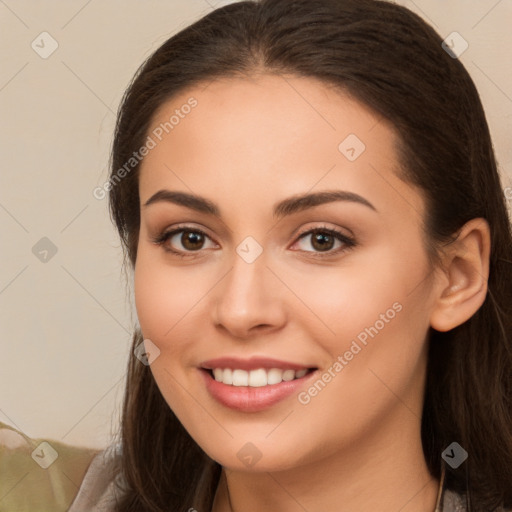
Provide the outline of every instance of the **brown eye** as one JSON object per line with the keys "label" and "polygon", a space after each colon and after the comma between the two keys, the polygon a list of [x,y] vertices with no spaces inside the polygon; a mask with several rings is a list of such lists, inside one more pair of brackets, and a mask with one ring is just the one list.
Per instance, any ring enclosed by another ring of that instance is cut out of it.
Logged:
{"label": "brown eye", "polygon": [[327,251],[333,248],[335,239],[332,235],[324,233],[319,232],[312,234],[311,243],[312,247],[313,247],[319,251]]}
{"label": "brown eye", "polygon": [[202,233],[194,231],[183,231],[181,236],[180,241],[182,245],[186,250],[190,250],[192,251],[196,250],[201,249],[204,242],[204,236]]}
{"label": "brown eye", "polygon": [[[190,256],[195,252],[197,253],[206,248],[215,248],[215,244],[208,235],[199,229],[185,228],[178,228],[173,230],[163,233],[152,239],[153,243],[161,246],[166,252],[173,253],[180,256]],[[204,246],[209,242],[210,246]]]}
{"label": "brown eye", "polygon": [[326,228],[315,228],[301,234],[298,239],[297,244],[302,252],[310,253],[313,256],[334,256],[356,246],[355,240],[336,230],[325,227]]}

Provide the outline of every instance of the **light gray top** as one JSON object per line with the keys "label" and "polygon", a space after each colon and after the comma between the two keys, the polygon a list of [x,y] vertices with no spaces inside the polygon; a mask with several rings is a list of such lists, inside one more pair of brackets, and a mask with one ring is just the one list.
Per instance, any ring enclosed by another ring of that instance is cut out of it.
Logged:
{"label": "light gray top", "polygon": [[117,490],[113,476],[113,472],[116,459],[120,454],[121,450],[121,445],[117,444],[113,444],[97,454],[93,459],[82,482],[78,493],[67,512],[110,512],[114,511],[114,506],[116,502]]}

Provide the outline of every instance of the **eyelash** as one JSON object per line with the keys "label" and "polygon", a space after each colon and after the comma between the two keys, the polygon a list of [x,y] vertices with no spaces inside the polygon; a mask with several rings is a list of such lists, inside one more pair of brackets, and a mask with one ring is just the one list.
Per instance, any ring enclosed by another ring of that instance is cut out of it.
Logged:
{"label": "eyelash", "polygon": [[[345,246],[333,251],[331,250],[325,252],[309,251],[301,251],[312,255],[314,257],[322,258],[331,257],[352,249],[357,245],[355,240],[334,229],[323,226],[319,226],[298,234],[297,241],[309,235],[321,233],[333,236]],[[205,232],[197,228],[189,226],[179,226],[171,231],[163,232],[150,240],[158,246],[162,246],[166,252],[171,253],[181,258],[195,257],[195,253],[201,252],[201,250],[184,252],[163,246],[168,240],[178,233],[188,231],[194,233],[198,233],[206,237],[212,239]]]}

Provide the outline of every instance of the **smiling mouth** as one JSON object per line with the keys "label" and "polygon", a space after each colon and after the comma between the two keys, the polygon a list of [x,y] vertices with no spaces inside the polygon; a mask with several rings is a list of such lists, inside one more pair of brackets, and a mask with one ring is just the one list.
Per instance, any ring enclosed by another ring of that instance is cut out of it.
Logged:
{"label": "smiling mouth", "polygon": [[235,387],[260,387],[277,385],[283,382],[288,382],[302,378],[317,369],[315,368],[306,368],[298,370],[288,369],[272,368],[268,369],[264,368],[260,368],[248,371],[242,369],[220,368],[215,368],[211,369],[204,369],[216,382]]}

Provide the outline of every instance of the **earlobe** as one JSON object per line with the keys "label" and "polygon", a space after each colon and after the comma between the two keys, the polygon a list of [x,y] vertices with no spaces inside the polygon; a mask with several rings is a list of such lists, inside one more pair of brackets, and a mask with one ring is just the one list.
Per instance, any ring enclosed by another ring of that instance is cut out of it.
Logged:
{"label": "earlobe", "polygon": [[491,245],[489,224],[482,218],[476,218],[468,222],[462,227],[456,240],[449,245],[442,257],[443,261],[442,279],[440,279],[434,306],[431,313],[430,323],[433,328],[439,331],[448,331],[460,325],[473,316],[485,301],[489,272],[490,243]]}

